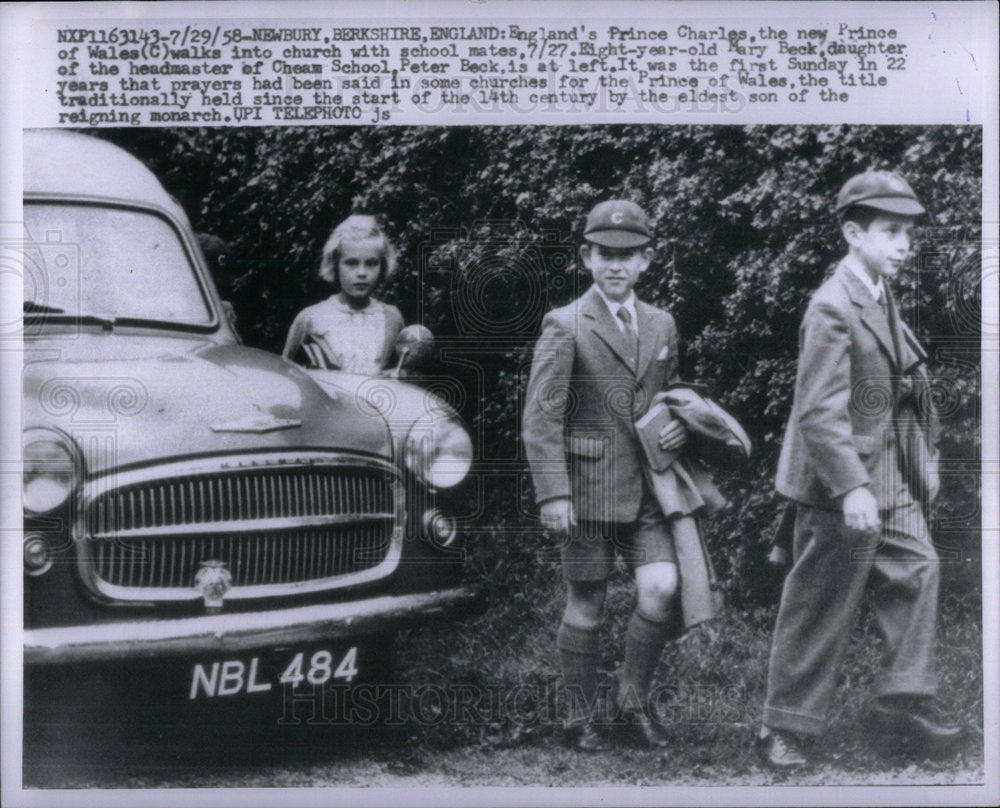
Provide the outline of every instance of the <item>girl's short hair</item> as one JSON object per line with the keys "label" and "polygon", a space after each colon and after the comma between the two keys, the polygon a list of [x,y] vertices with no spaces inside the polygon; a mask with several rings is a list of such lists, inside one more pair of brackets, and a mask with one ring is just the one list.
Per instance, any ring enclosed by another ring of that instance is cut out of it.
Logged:
{"label": "girl's short hair", "polygon": [[332,232],[323,248],[319,276],[339,289],[339,276],[337,270],[344,242],[381,239],[381,272],[376,284],[380,284],[393,275],[396,268],[396,250],[374,216],[368,215],[357,214],[346,217]]}

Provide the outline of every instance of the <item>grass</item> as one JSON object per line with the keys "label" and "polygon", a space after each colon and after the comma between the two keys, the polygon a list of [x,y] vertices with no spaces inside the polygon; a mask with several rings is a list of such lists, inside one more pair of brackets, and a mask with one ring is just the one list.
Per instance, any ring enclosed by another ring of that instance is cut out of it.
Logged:
{"label": "grass", "polygon": [[[562,691],[555,649],[555,634],[564,601],[558,564],[510,544],[501,548],[481,545],[473,550],[469,565],[480,564],[489,599],[487,611],[475,619],[403,633],[399,643],[399,677],[414,688],[434,691],[437,713],[418,710],[409,721],[412,743],[432,750],[464,745],[497,751],[558,744],[561,734]],[[671,761],[682,770],[753,770],[752,737],[760,721],[776,605],[728,610],[723,617],[667,645],[655,678],[656,707],[672,738]],[[835,773],[875,772],[914,766],[927,773],[983,766],[983,706],[981,602],[977,592],[960,597],[943,595],[939,615],[939,663],[941,703],[970,730],[954,758],[940,762],[887,758],[872,748],[864,731],[872,684],[880,665],[880,644],[867,603],[854,631],[819,758]],[[609,584],[606,618],[602,631],[601,683],[604,694],[614,693],[615,679],[623,662],[625,628],[635,595],[626,571],[619,567]]]}

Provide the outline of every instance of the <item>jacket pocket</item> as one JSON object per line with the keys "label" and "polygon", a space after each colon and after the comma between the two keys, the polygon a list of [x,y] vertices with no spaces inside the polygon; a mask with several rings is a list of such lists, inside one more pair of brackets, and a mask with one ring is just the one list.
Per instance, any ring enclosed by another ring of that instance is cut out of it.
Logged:
{"label": "jacket pocket", "polygon": [[879,442],[875,436],[859,435],[853,435],[853,442],[856,449],[860,455],[872,455],[876,450]]}
{"label": "jacket pocket", "polygon": [[597,437],[574,435],[570,435],[567,440],[566,449],[567,453],[581,457],[595,459],[603,457],[605,450],[605,439],[601,437]]}

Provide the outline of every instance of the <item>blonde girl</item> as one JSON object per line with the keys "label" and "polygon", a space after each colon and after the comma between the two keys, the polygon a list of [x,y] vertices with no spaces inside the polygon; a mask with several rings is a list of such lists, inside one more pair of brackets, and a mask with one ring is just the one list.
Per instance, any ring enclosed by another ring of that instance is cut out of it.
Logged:
{"label": "blonde girl", "polygon": [[373,375],[387,367],[391,358],[396,337],[403,326],[403,319],[398,309],[373,297],[373,293],[396,269],[396,251],[374,217],[369,215],[350,215],[333,230],[323,249],[319,276],[331,285],[333,294],[325,300],[302,310],[293,321],[283,352],[284,357],[294,359],[300,348],[304,349],[312,366],[323,368],[335,368],[354,373]]}

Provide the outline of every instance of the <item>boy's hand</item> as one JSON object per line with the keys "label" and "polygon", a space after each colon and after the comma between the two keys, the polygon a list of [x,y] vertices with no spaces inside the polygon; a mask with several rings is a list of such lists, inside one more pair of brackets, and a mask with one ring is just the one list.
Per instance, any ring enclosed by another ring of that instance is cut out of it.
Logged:
{"label": "boy's hand", "polygon": [[548,530],[561,533],[569,533],[577,526],[572,501],[568,498],[558,498],[544,502],[540,507],[540,514],[543,525]]}
{"label": "boy's hand", "polygon": [[681,421],[674,420],[662,429],[658,437],[660,447],[666,451],[674,451],[681,448],[687,442],[688,430]]}
{"label": "boy's hand", "polygon": [[854,489],[845,495],[842,505],[845,523],[847,527],[862,531],[876,531],[880,529],[881,523],[878,514],[878,504],[876,499],[866,487],[862,486]]}

